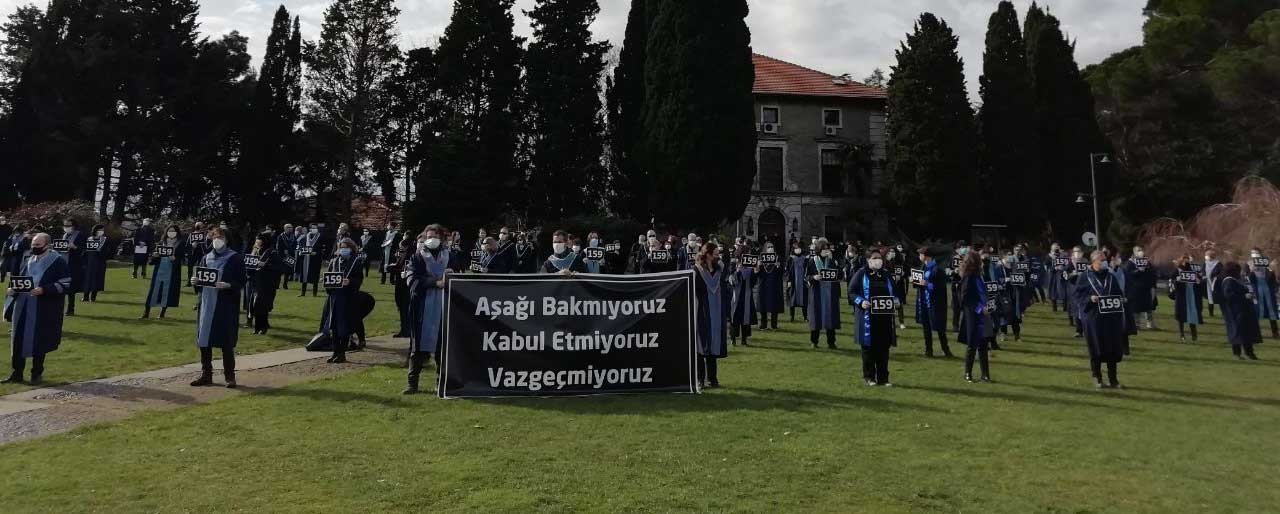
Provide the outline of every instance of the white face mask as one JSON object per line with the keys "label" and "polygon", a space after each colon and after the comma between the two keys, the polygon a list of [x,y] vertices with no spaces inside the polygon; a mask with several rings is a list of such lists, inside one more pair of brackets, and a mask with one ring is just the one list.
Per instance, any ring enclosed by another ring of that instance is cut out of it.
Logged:
{"label": "white face mask", "polygon": [[559,254],[564,253],[566,247],[565,243],[552,243],[553,253]]}
{"label": "white face mask", "polygon": [[879,259],[872,259],[868,261],[868,266],[873,270],[880,270],[883,266],[883,260]]}
{"label": "white face mask", "polygon": [[1138,251],[1134,253],[1135,257],[1140,258],[1144,258],[1145,256],[1145,252],[1143,251]]}
{"label": "white face mask", "polygon": [[438,238],[428,238],[425,242],[426,248],[433,250],[440,248],[441,240]]}
{"label": "white face mask", "polygon": [[890,252],[887,254],[887,258],[891,260],[895,258],[896,257],[896,253],[894,252]]}
{"label": "white face mask", "polygon": [[580,245],[574,245],[573,244],[572,249],[574,252],[579,252],[581,248]]}
{"label": "white face mask", "polygon": [[1073,258],[1078,259],[1082,258],[1083,257],[1082,253],[1078,252],[1073,252]]}
{"label": "white face mask", "polygon": [[830,258],[832,254],[830,250],[823,250],[820,255],[824,258]]}
{"label": "white face mask", "polygon": [[71,233],[73,229],[72,227],[64,227],[64,233]]}
{"label": "white face mask", "polygon": [[221,238],[212,240],[212,246],[215,250],[222,251],[226,246],[226,240]]}
{"label": "white face mask", "polygon": [[1251,254],[1251,258],[1260,258],[1263,256],[1258,252],[1252,252]]}
{"label": "white face mask", "polygon": [[318,229],[316,228],[310,228],[309,231],[312,234],[318,233]]}
{"label": "white face mask", "polygon": [[99,237],[103,237],[105,235],[105,231],[101,231],[101,230],[97,232],[97,236]]}
{"label": "white face mask", "polygon": [[1205,255],[1204,258],[1205,261],[1211,261],[1213,260],[1211,256],[1209,255]]}
{"label": "white face mask", "polygon": [[598,247],[600,243],[600,242],[597,238],[589,240],[589,244],[593,247]]}
{"label": "white face mask", "polygon": [[179,234],[175,231],[169,231],[168,233],[167,231],[167,236],[172,239],[172,238],[176,238],[178,235]]}
{"label": "white face mask", "polygon": [[793,248],[793,254],[796,255],[800,255],[802,252],[803,251],[799,248],[795,248],[794,250]]}
{"label": "white face mask", "polygon": [[671,245],[669,244],[665,244],[662,249],[669,250],[671,249]]}

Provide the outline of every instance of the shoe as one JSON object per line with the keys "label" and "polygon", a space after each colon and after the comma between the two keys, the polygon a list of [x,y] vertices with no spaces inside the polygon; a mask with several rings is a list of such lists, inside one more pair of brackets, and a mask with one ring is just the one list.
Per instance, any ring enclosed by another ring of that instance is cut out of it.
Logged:
{"label": "shoe", "polygon": [[332,359],[331,363],[337,364],[346,363],[347,361],[344,355],[340,355]]}
{"label": "shoe", "polygon": [[923,355],[927,358],[932,358],[935,356],[933,351],[929,350],[926,350]]}
{"label": "shoe", "polygon": [[305,297],[305,292],[300,294],[299,293],[298,297]]}
{"label": "shoe", "polygon": [[905,330],[906,328],[905,324],[901,323],[899,325],[899,330]]}
{"label": "shoe", "polygon": [[1075,333],[1073,337],[1076,338],[1082,338],[1082,334],[1078,332],[1076,333]]}
{"label": "shoe", "polygon": [[420,392],[417,386],[408,386],[400,393],[403,395],[412,395],[417,394]]}
{"label": "shoe", "polygon": [[1109,388],[1113,389],[1122,390],[1126,388],[1123,385],[1118,382],[1111,382],[1108,386]]}
{"label": "shoe", "polygon": [[736,346],[735,347],[738,345],[737,340],[736,338],[731,340],[732,344],[732,346]]}
{"label": "shoe", "polygon": [[1250,360],[1254,360],[1256,361],[1261,359],[1255,355],[1251,355],[1253,354],[1249,355],[1246,357]]}
{"label": "shoe", "polygon": [[332,363],[335,361],[336,357],[337,356],[330,356],[326,361],[326,363]]}
{"label": "shoe", "polygon": [[720,386],[719,382],[717,381],[713,381],[708,384],[708,388],[710,389],[719,388]]}
{"label": "shoe", "polygon": [[868,379],[864,379],[866,386],[873,387],[877,385],[877,383],[873,380]]}
{"label": "shoe", "polygon": [[994,381],[988,376],[984,376],[980,378],[980,381],[984,383],[991,383]]}
{"label": "shoe", "polygon": [[23,383],[23,378],[21,374],[15,372],[8,377],[2,380],[0,380],[0,384],[17,383]]}
{"label": "shoe", "polygon": [[150,316],[145,314],[141,316],[137,319],[143,320],[151,318],[149,317]]}
{"label": "shoe", "polygon": [[889,382],[885,382],[881,384],[879,384],[883,387],[893,387],[893,384]]}
{"label": "shoe", "polygon": [[975,381],[974,380],[971,374],[967,374],[963,377],[966,382],[972,383]]}
{"label": "shoe", "polygon": [[1096,390],[1100,390],[1105,388],[1105,386],[1101,380],[1102,379],[1096,378],[1094,380],[1094,386]]}
{"label": "shoe", "polygon": [[818,349],[818,344],[816,343],[812,343],[812,348],[814,349]]}
{"label": "shoe", "polygon": [[947,358],[954,358],[954,354],[949,351],[944,351],[944,357]]}
{"label": "shoe", "polygon": [[750,346],[747,340],[745,338],[742,342],[742,346],[744,347],[748,347]]}
{"label": "shoe", "polygon": [[837,345],[833,344],[828,344],[827,346],[829,350],[834,350],[838,349]]}
{"label": "shoe", "polygon": [[402,332],[398,332],[391,337],[396,338],[405,338],[409,336],[407,335]]}
{"label": "shoe", "polygon": [[1186,343],[1187,341],[1185,337],[1180,337],[1180,342],[1182,343]]}
{"label": "shoe", "polygon": [[225,380],[225,387],[229,389],[236,389],[238,386],[234,378],[233,376],[233,378],[229,378]]}
{"label": "shoe", "polygon": [[202,375],[197,379],[189,384],[193,387],[207,386],[212,384],[212,373],[206,373]]}
{"label": "shoe", "polygon": [[1242,355],[1235,355],[1236,359],[1242,361],[1246,360],[1246,357]]}

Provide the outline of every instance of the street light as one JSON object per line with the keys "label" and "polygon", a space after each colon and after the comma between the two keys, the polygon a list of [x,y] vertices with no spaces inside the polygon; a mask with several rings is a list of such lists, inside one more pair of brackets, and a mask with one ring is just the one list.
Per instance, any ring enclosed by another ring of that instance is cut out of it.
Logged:
{"label": "street light", "polygon": [[1075,203],[1080,204],[1086,203],[1085,198],[1090,198],[1092,201],[1096,241],[1095,248],[1101,248],[1102,242],[1100,229],[1098,205],[1098,199],[1096,183],[1096,164],[1108,164],[1112,163],[1109,154],[1103,153],[1090,153],[1091,186],[1092,194],[1082,193],[1077,193],[1077,197]]}

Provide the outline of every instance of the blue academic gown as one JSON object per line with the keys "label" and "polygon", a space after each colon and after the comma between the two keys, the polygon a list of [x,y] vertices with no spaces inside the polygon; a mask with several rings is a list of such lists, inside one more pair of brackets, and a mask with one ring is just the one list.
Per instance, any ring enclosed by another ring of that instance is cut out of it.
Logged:
{"label": "blue academic gown", "polygon": [[697,351],[699,355],[712,358],[727,358],[728,347],[727,343],[728,331],[728,310],[731,299],[725,268],[722,264],[716,264],[714,270],[708,271],[696,266],[695,294],[697,302]]}
{"label": "blue academic gown", "polygon": [[740,267],[733,274],[732,314],[731,325],[754,325],[756,321],[756,308],[754,298],[754,288],[758,280],[758,276],[753,268],[747,267]]}
{"label": "blue academic gown", "polygon": [[841,328],[840,298],[841,292],[838,281],[825,282],[811,280],[822,269],[839,269],[834,259],[825,259],[815,256],[806,263],[806,276],[809,280],[808,322],[811,331],[826,330],[837,330]]}
{"label": "blue academic gown", "polygon": [[213,287],[202,287],[200,294],[200,301],[197,323],[196,345],[201,348],[216,347],[225,350],[233,349],[238,344],[238,336],[241,290],[244,286],[246,279],[242,255],[228,248],[224,248],[221,252],[212,250],[202,258],[198,266],[216,269],[220,272],[218,281],[229,283],[230,287],[224,290]]}
{"label": "blue academic gown", "polygon": [[1249,274],[1249,279],[1253,287],[1258,314],[1258,319],[1280,320],[1280,310],[1277,306],[1276,294],[1277,290],[1277,282],[1275,274],[1268,269],[1255,267]]}
{"label": "blue academic gown", "polygon": [[994,336],[993,325],[990,315],[985,281],[978,275],[961,278],[959,289],[959,297],[955,300],[961,304],[961,319],[958,340],[973,348],[981,348],[985,343],[987,339]]}
{"label": "blue academic gown", "polygon": [[934,260],[923,267],[925,286],[917,288],[915,321],[923,325],[927,316],[931,330],[945,330],[948,311],[947,280],[944,269]]}
{"label": "blue academic gown", "polygon": [[435,283],[442,279],[450,267],[452,250],[440,249],[437,254],[421,251],[415,252],[406,262],[407,281],[410,295],[410,308],[413,318],[411,341],[416,351],[431,353],[435,353],[440,339],[444,302],[444,290]]}
{"label": "blue academic gown", "polygon": [[1111,272],[1106,270],[1099,272],[1089,270],[1080,275],[1074,292],[1075,302],[1080,311],[1083,333],[1088,347],[1090,358],[1104,362],[1118,363],[1129,353],[1128,322],[1123,314],[1102,314],[1098,312],[1097,304],[1090,301],[1091,296],[1124,296],[1124,292]]}
{"label": "blue academic gown", "polygon": [[17,348],[23,358],[41,356],[58,349],[62,338],[64,296],[71,293],[71,279],[66,259],[50,250],[40,259],[29,258],[22,263],[17,274],[21,276],[30,276],[37,287],[42,287],[45,293],[38,297],[28,293],[18,293],[6,300],[6,313],[11,307],[11,348]]}
{"label": "blue academic gown", "polygon": [[153,307],[178,307],[180,303],[180,292],[183,282],[180,260],[187,250],[185,241],[180,239],[176,241],[163,240],[157,243],[153,250],[161,246],[172,246],[176,249],[173,258],[155,256],[150,260],[153,267],[146,305]]}
{"label": "blue academic gown", "polygon": [[807,267],[808,259],[802,255],[794,255],[789,258],[786,270],[788,279],[791,283],[791,288],[789,296],[790,307],[807,307],[809,292],[809,281],[805,274]]}
{"label": "blue academic gown", "polygon": [[857,271],[849,282],[848,298],[854,312],[854,340],[864,348],[896,346],[896,327],[894,315],[873,315],[870,309],[863,309],[862,303],[874,297],[888,296],[897,298],[896,290],[891,273],[882,270],[874,271],[866,267]]}
{"label": "blue academic gown", "polygon": [[[1191,283],[1182,283],[1171,279],[1169,297],[1175,301],[1175,317],[1179,323],[1187,323],[1193,325],[1198,325],[1202,324],[1203,297],[1205,296],[1205,282]],[[1190,266],[1179,269],[1183,271],[1190,271]]]}
{"label": "blue academic gown", "polygon": [[30,245],[30,240],[25,237],[23,233],[15,231],[6,242],[6,251],[3,262],[3,265],[8,274],[18,274],[24,261],[28,254]]}
{"label": "blue academic gown", "polygon": [[763,313],[784,313],[784,269],[776,264],[765,264],[757,274],[759,278],[759,310]]}

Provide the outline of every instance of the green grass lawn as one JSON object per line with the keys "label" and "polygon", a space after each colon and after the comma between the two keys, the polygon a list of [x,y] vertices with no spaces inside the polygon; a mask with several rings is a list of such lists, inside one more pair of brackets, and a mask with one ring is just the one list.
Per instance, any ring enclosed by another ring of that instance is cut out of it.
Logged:
{"label": "green grass lawn", "polygon": [[[1236,362],[1225,345],[1220,319],[1214,317],[1197,345],[1181,345],[1165,310],[1165,331],[1141,334],[1120,373],[1128,391],[1094,391],[1081,341],[1073,339],[1061,315],[1034,307],[1022,343],[1008,342],[991,362],[996,384],[965,384],[960,360],[923,359],[917,331],[912,324],[890,362],[896,388],[868,388],[860,383],[860,360],[845,326],[839,351],[811,350],[801,324],[758,336],[752,349],[737,349],[719,367],[724,388],[704,394],[552,399],[442,401],[428,395],[401,397],[403,369],[385,367],[202,406],[144,414],[125,422],[86,428],[45,439],[0,447],[0,505],[5,513],[42,512],[360,512],[756,512],[1259,513],[1280,511],[1280,490],[1273,485],[1280,456],[1280,351],[1273,342],[1260,347],[1262,362]],[[145,336],[190,354],[188,324]]]}
{"label": "green grass lawn", "polygon": [[[184,288],[180,306],[169,310],[165,320],[156,319],[159,309],[153,310],[151,320],[140,320],[150,280],[131,278],[128,267],[114,267],[108,270],[107,290],[99,295],[96,304],[77,301],[76,316],[67,318],[64,327],[64,336],[60,349],[48,356],[44,379],[49,386],[185,364],[199,360],[195,343],[195,296],[191,288]],[[298,298],[297,284],[293,283],[290,290],[280,290],[271,319],[273,329],[265,336],[252,334],[252,329],[242,329],[237,353],[244,355],[300,346],[317,332],[325,296]],[[375,295],[378,306],[365,323],[369,335],[393,333],[399,326],[390,285],[379,285],[376,272],[363,288]],[[4,374],[8,373],[9,324],[1,321],[5,337]],[[23,385],[0,384],[0,395],[31,389]]]}

